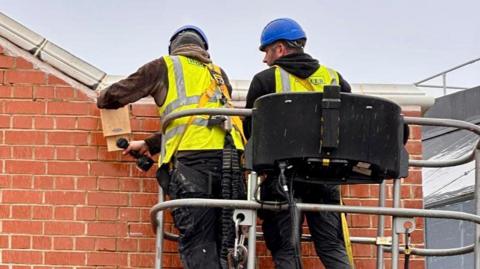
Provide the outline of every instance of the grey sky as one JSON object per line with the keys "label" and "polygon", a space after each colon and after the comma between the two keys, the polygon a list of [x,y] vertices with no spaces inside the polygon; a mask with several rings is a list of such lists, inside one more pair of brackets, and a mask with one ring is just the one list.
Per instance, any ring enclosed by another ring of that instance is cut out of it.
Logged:
{"label": "grey sky", "polygon": [[[262,63],[263,55],[258,49],[260,32],[267,22],[277,17],[292,17],[305,28],[308,38],[306,51],[318,59],[324,64],[336,69],[350,82],[361,83],[411,83],[480,56],[480,25],[477,12],[480,8],[480,0],[417,0],[393,1],[379,0],[347,1],[313,0],[295,1],[273,0],[262,1],[194,0],[175,1],[121,0],[87,0],[77,1],[55,0],[0,0],[0,11],[74,54],[110,74],[127,75],[143,64],[166,53],[169,37],[175,29],[184,24],[194,24],[204,29],[210,42],[210,50],[213,60],[224,68],[232,79],[250,79],[257,72],[267,67]],[[472,86],[480,84],[480,62],[461,72],[454,73],[447,78],[450,84],[460,86]]]}

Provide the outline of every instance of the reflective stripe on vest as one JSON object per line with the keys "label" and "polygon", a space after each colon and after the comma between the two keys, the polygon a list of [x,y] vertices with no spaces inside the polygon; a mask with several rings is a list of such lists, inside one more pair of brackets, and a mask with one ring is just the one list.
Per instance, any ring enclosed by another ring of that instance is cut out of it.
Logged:
{"label": "reflective stripe on vest", "polygon": [[[306,83],[310,83],[315,91],[323,92],[323,85],[339,85],[339,77],[337,72],[332,69],[328,68],[324,66],[320,66],[311,76],[303,80]],[[284,92],[301,91],[306,91],[305,87],[301,85],[300,81],[301,79],[288,73],[281,67],[277,66],[275,70],[276,86],[276,93]]]}
{"label": "reflective stripe on vest", "polygon": [[[167,68],[168,80],[169,86],[166,98],[163,106],[157,109],[161,117],[165,116],[173,112],[178,112],[183,110],[197,108],[200,101],[201,97],[207,88],[211,87],[213,79],[206,65],[194,59],[181,56],[165,56],[164,58]],[[220,127],[207,127],[208,120],[208,116],[194,116],[192,123],[186,128],[189,117],[185,117],[174,120],[167,127],[164,135],[162,138],[162,149],[159,164],[168,163],[174,153],[174,148],[178,147],[178,151],[193,150],[212,150],[223,149],[225,133]],[[221,102],[222,94],[218,88],[203,107],[206,108],[219,108],[224,106]],[[237,131],[233,130],[231,134],[237,149],[243,149],[241,137]]]}

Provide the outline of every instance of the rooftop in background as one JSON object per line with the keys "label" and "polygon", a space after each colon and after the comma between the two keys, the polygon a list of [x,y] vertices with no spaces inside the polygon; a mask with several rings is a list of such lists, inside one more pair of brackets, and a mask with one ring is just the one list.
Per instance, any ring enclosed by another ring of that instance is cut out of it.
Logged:
{"label": "rooftop in background", "polygon": [[[423,186],[426,207],[447,201],[453,201],[457,199],[463,199],[472,195],[475,175],[475,168],[474,161],[453,167],[435,168],[423,168],[424,188]],[[427,160],[449,160],[459,158],[471,152],[478,141],[479,136],[471,132],[463,130],[456,130],[451,128],[435,126],[425,126],[423,129],[423,158]],[[480,87],[475,88],[437,98],[435,105],[426,112],[425,117],[440,118],[447,118],[467,121],[477,125],[480,124]]]}

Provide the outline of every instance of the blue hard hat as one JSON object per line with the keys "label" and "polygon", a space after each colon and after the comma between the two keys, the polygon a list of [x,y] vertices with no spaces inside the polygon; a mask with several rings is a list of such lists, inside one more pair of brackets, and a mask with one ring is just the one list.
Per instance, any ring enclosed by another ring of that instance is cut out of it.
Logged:
{"label": "blue hard hat", "polygon": [[205,46],[205,50],[208,50],[208,41],[206,36],[204,32],[199,28],[195,26],[191,25],[185,25],[176,30],[172,35],[170,39],[170,44],[180,33],[188,31],[193,31],[197,33],[202,39]]}
{"label": "blue hard hat", "polygon": [[265,47],[279,40],[283,40],[292,41],[300,39],[306,39],[306,35],[301,26],[297,22],[292,19],[288,18],[279,18],[268,23],[264,28],[262,32],[260,42],[261,44],[259,50],[264,51]]}

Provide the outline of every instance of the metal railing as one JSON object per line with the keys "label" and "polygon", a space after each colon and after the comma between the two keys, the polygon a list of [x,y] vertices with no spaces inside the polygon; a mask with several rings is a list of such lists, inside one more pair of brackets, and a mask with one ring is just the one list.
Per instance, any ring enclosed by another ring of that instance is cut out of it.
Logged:
{"label": "metal railing", "polygon": [[[413,84],[418,87],[435,88],[442,88],[443,90],[443,95],[447,95],[447,89],[451,89],[464,90],[470,89],[467,87],[451,86],[447,86],[447,74],[463,67],[474,63],[478,61],[480,61],[480,58],[475,58],[477,59],[474,59],[444,71],[417,82]],[[431,80],[441,76],[442,78],[442,85],[435,85],[423,84],[423,83]]]}
{"label": "metal railing", "polygon": [[[377,229],[377,237],[352,237],[352,243],[373,244],[377,245],[377,269],[384,269],[384,251],[392,252],[391,269],[397,269],[399,265],[399,254],[403,253],[407,255],[413,254],[423,256],[446,256],[457,255],[474,252],[474,269],[480,269],[480,201],[478,197],[480,190],[480,142],[479,140],[470,153],[457,159],[449,160],[410,160],[409,165],[413,167],[443,167],[459,165],[474,160],[476,169],[475,178],[475,214],[453,211],[425,209],[400,208],[400,198],[401,179],[393,179],[393,208],[385,207],[385,182],[380,183],[379,202],[379,207],[315,204],[297,203],[298,209],[302,211],[325,211],[379,215]],[[406,218],[418,217],[443,218],[462,220],[476,223],[474,244],[457,248],[441,249],[411,248],[400,247],[399,235]],[[216,207],[242,209],[250,214],[251,223],[247,224],[249,229],[248,238],[256,238],[262,236],[256,232],[256,211],[261,208],[276,210],[288,210],[288,205],[261,205],[255,201],[254,191],[257,187],[257,174],[253,171],[248,179],[247,200],[197,199],[180,199],[168,201],[164,201],[163,190],[159,191],[159,203],[153,206],[150,211],[152,224],[157,234],[156,242],[157,250],[155,269],[162,268],[163,241],[164,237],[174,241],[177,236],[170,233],[163,233],[163,210],[179,207]],[[480,126],[461,120],[405,117],[405,124],[452,127],[467,130],[480,136]],[[164,118],[163,131],[170,121],[178,118],[193,115],[234,115],[249,116],[253,112],[249,109],[193,109],[170,114]],[[248,240],[248,250],[247,269],[255,269],[255,240]],[[384,241],[385,215],[392,216],[392,229],[391,244]],[[309,236],[302,236],[303,239]]]}

